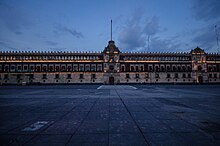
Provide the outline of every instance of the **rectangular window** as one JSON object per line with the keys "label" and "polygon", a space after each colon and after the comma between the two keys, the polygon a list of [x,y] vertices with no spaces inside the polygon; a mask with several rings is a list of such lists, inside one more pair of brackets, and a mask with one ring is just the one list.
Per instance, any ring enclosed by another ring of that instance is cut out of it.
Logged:
{"label": "rectangular window", "polygon": [[21,79],[21,75],[17,75],[17,80],[20,80]]}
{"label": "rectangular window", "polygon": [[34,66],[30,66],[30,70],[33,71],[34,71]]}
{"label": "rectangular window", "polygon": [[171,78],[171,75],[169,74],[167,74],[167,78]]}
{"label": "rectangular window", "polygon": [[121,71],[124,72],[125,70],[125,66],[121,66]]}
{"label": "rectangular window", "polygon": [[155,74],[155,78],[159,78],[159,74]]}
{"label": "rectangular window", "polygon": [[176,78],[178,78],[178,74],[176,72],[175,77]]}
{"label": "rectangular window", "polygon": [[28,66],[25,66],[23,67],[26,72],[28,70]]}
{"label": "rectangular window", "polygon": [[17,66],[17,70],[20,71],[21,71],[21,66]]}
{"label": "rectangular window", "polygon": [[139,78],[139,74],[136,74],[136,78]]}
{"label": "rectangular window", "polygon": [[126,74],[126,78],[130,78],[129,74]]}
{"label": "rectangular window", "polygon": [[96,78],[96,74],[91,74],[91,78],[94,79]]}
{"label": "rectangular window", "polygon": [[47,79],[47,74],[43,74],[42,78],[45,79]]}
{"label": "rectangular window", "polygon": [[136,67],[136,71],[139,71],[139,67],[137,65]]}
{"label": "rectangular window", "polygon": [[215,72],[214,77],[215,78],[217,78],[217,74]]}
{"label": "rectangular window", "polygon": [[78,78],[83,79],[84,78],[83,74],[80,74],[80,77]]}
{"label": "rectangular window", "polygon": [[8,79],[8,74],[4,74],[4,79]]}
{"label": "rectangular window", "polygon": [[182,74],[182,78],[186,78],[186,74]]}
{"label": "rectangular window", "polygon": [[191,78],[191,74],[189,72],[188,77],[189,78]]}
{"label": "rectangular window", "polygon": [[34,79],[34,74],[30,74],[29,78],[32,79]]}
{"label": "rectangular window", "polygon": [[79,71],[84,71],[84,66],[80,66]]}
{"label": "rectangular window", "polygon": [[59,74],[55,74],[55,79],[59,79]]}
{"label": "rectangular window", "polygon": [[71,74],[67,74],[67,79],[71,79]]}
{"label": "rectangular window", "polygon": [[149,74],[145,74],[145,77],[148,78],[149,78]]}
{"label": "rectangular window", "polygon": [[72,67],[70,66],[68,66],[67,69],[68,71],[72,71]]}
{"label": "rectangular window", "polygon": [[209,74],[209,78],[212,78],[212,74]]}

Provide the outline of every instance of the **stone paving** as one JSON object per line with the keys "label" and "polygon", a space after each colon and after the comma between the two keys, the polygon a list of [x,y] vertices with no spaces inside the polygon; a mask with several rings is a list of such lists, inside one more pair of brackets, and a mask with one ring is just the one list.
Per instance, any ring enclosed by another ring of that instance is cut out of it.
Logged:
{"label": "stone paving", "polygon": [[0,86],[0,145],[9,145],[42,146],[46,145],[57,146],[73,146],[81,145],[96,146],[119,145],[132,146],[141,145],[146,146],[163,145],[172,146],[176,145],[180,146],[193,145],[220,145],[220,85],[114,85],[69,85],[64,86],[58,85],[48,86]]}

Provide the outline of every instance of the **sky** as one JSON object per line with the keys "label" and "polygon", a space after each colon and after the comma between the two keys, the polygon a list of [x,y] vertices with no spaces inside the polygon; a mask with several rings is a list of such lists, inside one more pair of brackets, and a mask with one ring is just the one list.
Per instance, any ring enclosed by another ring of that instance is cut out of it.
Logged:
{"label": "sky", "polygon": [[107,46],[110,39],[111,29],[111,19],[113,22],[112,28],[113,38],[117,47],[123,52],[181,52],[190,51],[198,46],[208,52],[218,52],[216,35],[220,40],[220,0],[0,0],[0,51],[101,51]]}

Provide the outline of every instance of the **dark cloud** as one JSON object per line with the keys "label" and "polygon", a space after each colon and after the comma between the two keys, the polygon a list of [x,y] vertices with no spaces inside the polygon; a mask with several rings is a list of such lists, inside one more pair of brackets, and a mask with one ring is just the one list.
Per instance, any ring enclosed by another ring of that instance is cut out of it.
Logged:
{"label": "dark cloud", "polygon": [[79,39],[82,38],[84,38],[84,34],[83,36],[82,32],[80,32],[74,29],[70,28],[66,26],[60,25],[59,24],[56,28],[56,30],[54,32],[55,34],[62,35],[66,33],[68,33],[75,37]]}
{"label": "dark cloud", "polygon": [[218,0],[194,0],[193,3],[193,7],[192,7],[195,18],[201,20],[208,20],[219,19],[220,17],[220,1]]}

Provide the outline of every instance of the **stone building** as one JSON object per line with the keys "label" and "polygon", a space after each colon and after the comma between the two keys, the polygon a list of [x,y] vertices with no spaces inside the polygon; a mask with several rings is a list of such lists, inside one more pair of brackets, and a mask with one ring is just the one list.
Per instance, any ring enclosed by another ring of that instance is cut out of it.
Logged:
{"label": "stone building", "polygon": [[81,84],[85,83],[94,84],[116,84],[139,83],[220,83],[220,54],[208,53],[198,47],[190,52],[184,53],[171,52],[169,53],[157,53],[149,52],[145,53],[141,52],[122,52],[116,47],[115,42],[111,40],[102,52],[22,52],[0,51],[0,84],[65,84]]}

